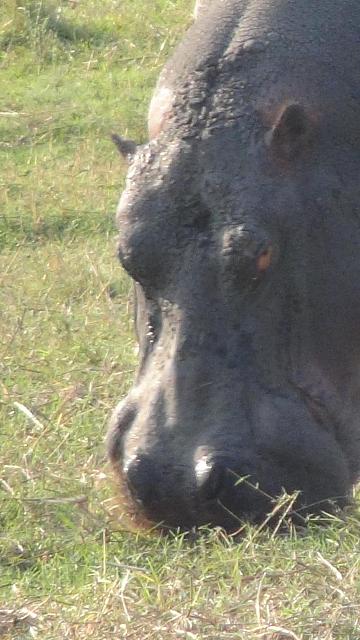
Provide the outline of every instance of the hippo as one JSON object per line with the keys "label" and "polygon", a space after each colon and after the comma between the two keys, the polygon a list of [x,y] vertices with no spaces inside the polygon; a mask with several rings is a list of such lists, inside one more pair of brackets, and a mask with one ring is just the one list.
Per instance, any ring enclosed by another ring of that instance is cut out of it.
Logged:
{"label": "hippo", "polygon": [[107,440],[108,453],[129,513],[143,523],[187,531],[205,525],[235,532],[243,522],[265,522],[279,496],[294,495],[291,514],[302,519],[347,505],[360,470],[360,3],[356,0],[213,0],[197,4],[194,21],[161,74],[149,110],[149,142],[141,146],[114,135],[117,146],[129,164],[127,180],[117,211],[119,258],[135,287],[135,324],[139,347],[139,365],[134,385],[112,414]]}

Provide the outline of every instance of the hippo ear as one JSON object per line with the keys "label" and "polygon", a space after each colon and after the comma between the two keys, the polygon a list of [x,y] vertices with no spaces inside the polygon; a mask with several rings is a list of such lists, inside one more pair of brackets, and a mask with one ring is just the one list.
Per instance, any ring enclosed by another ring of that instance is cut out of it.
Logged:
{"label": "hippo ear", "polygon": [[111,138],[120,153],[126,162],[131,163],[132,159],[136,152],[138,145],[134,141],[122,138],[116,134],[111,134]]}
{"label": "hippo ear", "polygon": [[299,104],[290,104],[284,108],[270,133],[268,140],[270,147],[279,155],[287,159],[295,158],[309,143],[313,129],[313,125],[304,107]]}

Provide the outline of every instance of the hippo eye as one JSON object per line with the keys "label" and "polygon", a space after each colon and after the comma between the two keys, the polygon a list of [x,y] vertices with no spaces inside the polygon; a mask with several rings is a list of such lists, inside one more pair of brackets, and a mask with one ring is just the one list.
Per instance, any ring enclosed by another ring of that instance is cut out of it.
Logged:
{"label": "hippo eye", "polygon": [[239,282],[246,287],[253,287],[260,283],[263,277],[273,263],[276,252],[275,247],[265,231],[242,225],[228,229],[224,232],[222,252],[224,259],[224,263],[225,271]]}

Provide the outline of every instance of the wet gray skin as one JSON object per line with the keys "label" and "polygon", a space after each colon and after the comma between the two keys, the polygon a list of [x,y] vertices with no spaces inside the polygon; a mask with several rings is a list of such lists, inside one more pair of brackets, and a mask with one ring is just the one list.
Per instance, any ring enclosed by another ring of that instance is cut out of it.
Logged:
{"label": "wet gray skin", "polygon": [[273,507],[271,498],[298,490],[300,494],[295,507],[302,514],[331,509],[332,499],[343,505],[359,474],[360,422],[360,5],[358,0],[316,0],[214,0],[204,8],[163,71],[150,110],[150,142],[140,148],[118,138],[117,144],[130,161],[127,183],[118,208],[120,262],[136,283],[136,325],[140,348],[139,370],[132,390],[114,411],[108,437],[109,455],[122,486],[138,514],[152,522],[185,529],[202,524],[219,525],[232,532],[245,519],[260,522]]}

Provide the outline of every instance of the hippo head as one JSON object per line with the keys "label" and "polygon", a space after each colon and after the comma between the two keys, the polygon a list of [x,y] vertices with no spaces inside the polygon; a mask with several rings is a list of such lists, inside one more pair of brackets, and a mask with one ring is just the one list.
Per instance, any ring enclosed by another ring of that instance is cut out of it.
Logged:
{"label": "hippo head", "polygon": [[151,522],[184,529],[207,524],[234,531],[245,518],[258,523],[266,517],[283,491],[299,493],[293,508],[299,516],[329,510],[334,501],[343,506],[358,473],[360,440],[359,417],[360,294],[359,155],[359,119],[357,123],[357,138],[344,134],[344,119],[333,109],[330,114],[314,108],[311,101],[272,99],[271,108],[246,108],[241,117],[225,122],[206,113],[206,123],[192,128],[181,104],[190,97],[183,91],[174,109],[178,116],[175,123],[170,121],[149,144],[136,148],[117,141],[130,162],[128,180],[118,208],[119,256],[123,266],[135,283],[135,320],[140,352],[140,362],[135,384],[113,413],[108,439],[109,458],[134,510]]}

